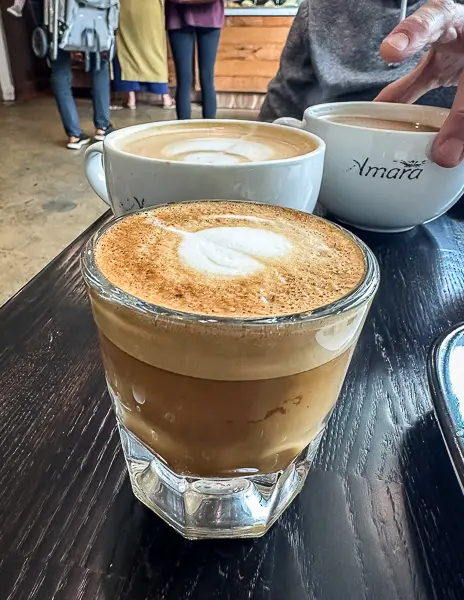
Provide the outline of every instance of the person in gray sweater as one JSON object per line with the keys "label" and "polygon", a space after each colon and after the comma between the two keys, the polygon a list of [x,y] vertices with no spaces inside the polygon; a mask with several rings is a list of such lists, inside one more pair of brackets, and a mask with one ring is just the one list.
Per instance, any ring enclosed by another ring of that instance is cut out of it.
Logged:
{"label": "person in gray sweater", "polygon": [[270,84],[260,115],[261,120],[271,122],[280,117],[294,117],[300,119],[308,106],[331,101],[375,100],[402,102],[413,102],[450,108],[456,96],[452,112],[438,136],[432,151],[434,160],[443,166],[450,167],[457,165],[464,158],[464,80],[461,91],[456,95],[456,87],[464,67],[464,7],[451,0],[408,0],[407,19],[400,23],[401,0],[304,0],[295,18],[282,54],[277,74]]}

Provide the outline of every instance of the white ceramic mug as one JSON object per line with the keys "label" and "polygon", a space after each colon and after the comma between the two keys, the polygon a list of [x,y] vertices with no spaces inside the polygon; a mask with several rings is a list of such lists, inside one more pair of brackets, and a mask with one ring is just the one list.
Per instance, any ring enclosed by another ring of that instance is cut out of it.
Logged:
{"label": "white ceramic mug", "polygon": [[431,145],[437,133],[378,129],[331,122],[327,117],[344,116],[361,116],[418,123],[439,128],[449,113],[447,109],[426,106],[368,102],[349,102],[316,105],[305,110],[303,121],[288,118],[278,119],[277,123],[302,129],[315,133],[325,141],[327,146],[324,174],[319,201],[341,221],[368,230],[387,232],[404,231],[438,217],[449,209],[462,196],[464,185],[464,163],[452,169],[441,168],[430,159]]}
{"label": "white ceramic mug", "polygon": [[[249,200],[289,207],[311,213],[317,201],[322,179],[325,150],[325,143],[316,135],[301,131],[303,146],[308,146],[308,138],[315,149],[295,157],[278,160],[229,164],[207,164],[170,161],[143,157],[124,150],[124,146],[128,139],[135,140],[138,134],[144,136],[154,134],[167,126],[182,123],[178,121],[143,124],[122,129],[108,135],[103,143],[97,143],[88,148],[85,154],[85,168],[87,177],[94,191],[109,205],[116,216],[146,207],[176,201],[214,199]],[[249,122],[250,127],[272,128],[275,135],[285,137],[285,127],[273,124]],[[238,122],[213,120],[215,126]],[[201,123],[207,126],[208,120]]]}

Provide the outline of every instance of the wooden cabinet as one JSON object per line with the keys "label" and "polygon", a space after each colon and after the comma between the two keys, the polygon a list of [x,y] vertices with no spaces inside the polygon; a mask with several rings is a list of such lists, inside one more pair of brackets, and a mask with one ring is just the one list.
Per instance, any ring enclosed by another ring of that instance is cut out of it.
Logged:
{"label": "wooden cabinet", "polygon": [[[277,71],[281,53],[286,41],[293,20],[292,16],[248,16],[227,16],[221,36],[216,65],[215,76],[216,92],[264,94],[271,79]],[[171,57],[169,61],[170,85],[175,85],[174,69]],[[198,68],[196,62],[193,68],[195,73],[194,82],[195,91],[199,91],[199,85]]]}
{"label": "wooden cabinet", "polygon": [[267,17],[255,16],[243,16],[239,17],[227,17],[221,37],[216,66],[216,88],[218,92],[265,93],[270,80],[276,74],[279,64],[280,56],[288,35],[293,19],[292,17],[285,17],[271,16]]}

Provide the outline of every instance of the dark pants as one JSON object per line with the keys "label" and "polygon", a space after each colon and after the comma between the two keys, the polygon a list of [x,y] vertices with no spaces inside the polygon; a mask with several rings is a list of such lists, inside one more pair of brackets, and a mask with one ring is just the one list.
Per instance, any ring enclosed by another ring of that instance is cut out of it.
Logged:
{"label": "dark pants", "polygon": [[175,67],[177,84],[176,93],[176,107],[178,119],[191,119],[191,94],[193,74],[193,64],[195,37],[197,42],[200,83],[202,95],[202,104],[203,118],[215,118],[217,109],[216,94],[214,86],[214,70],[221,29],[218,28],[187,27],[169,31],[169,36]]}
{"label": "dark pants", "polygon": [[[65,132],[70,137],[79,137],[81,133],[79,118],[72,93],[71,54],[59,49],[56,61],[51,61],[51,81],[54,94]],[[95,64],[92,73],[92,97],[94,113],[94,124],[96,129],[107,129],[110,124],[110,82],[108,59],[102,56],[100,68],[96,71]]]}

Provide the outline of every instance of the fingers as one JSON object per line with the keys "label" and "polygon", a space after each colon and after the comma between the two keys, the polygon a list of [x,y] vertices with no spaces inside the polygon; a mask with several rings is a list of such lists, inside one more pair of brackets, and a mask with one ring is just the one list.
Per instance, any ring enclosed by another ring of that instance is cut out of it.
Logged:
{"label": "fingers", "polygon": [[430,51],[420,62],[413,71],[385,87],[375,99],[375,101],[382,102],[413,103],[431,89],[433,78],[429,75]]}
{"label": "fingers", "polygon": [[432,148],[432,159],[440,166],[450,168],[457,166],[464,158],[464,73],[460,79],[454,102],[450,113],[436,138]]}
{"label": "fingers", "polygon": [[388,62],[400,62],[443,37],[446,33],[447,29],[454,26],[456,21],[461,18],[464,9],[451,0],[430,0],[398,25],[387,37],[383,42],[380,49],[381,56]]}

